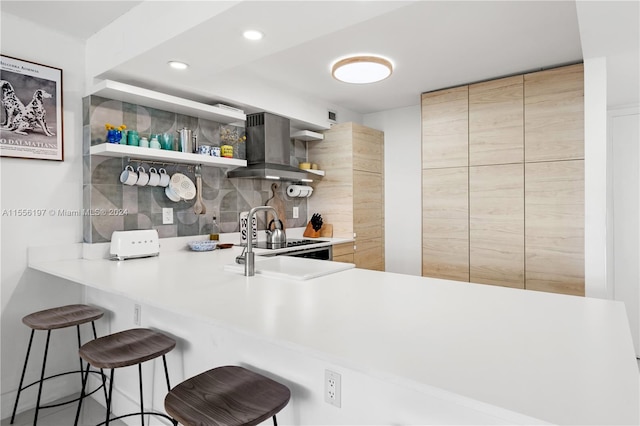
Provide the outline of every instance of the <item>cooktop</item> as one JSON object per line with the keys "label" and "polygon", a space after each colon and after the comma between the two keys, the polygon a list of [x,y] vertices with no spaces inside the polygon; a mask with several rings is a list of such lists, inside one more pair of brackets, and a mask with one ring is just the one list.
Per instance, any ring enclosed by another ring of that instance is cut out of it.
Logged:
{"label": "cooktop", "polygon": [[324,241],[301,239],[289,239],[286,241],[286,245],[276,244],[270,244],[265,241],[258,241],[254,246],[255,248],[264,249],[277,249],[288,248],[313,244],[319,243]]}

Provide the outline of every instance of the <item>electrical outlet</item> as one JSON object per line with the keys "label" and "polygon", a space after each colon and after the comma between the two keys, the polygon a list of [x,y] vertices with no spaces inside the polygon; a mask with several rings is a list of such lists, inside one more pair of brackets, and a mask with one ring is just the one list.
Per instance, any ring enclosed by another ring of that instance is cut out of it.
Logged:
{"label": "electrical outlet", "polygon": [[134,307],[134,315],[133,322],[134,320],[134,325],[140,326],[141,324],[141,305],[137,304],[135,304]]}
{"label": "electrical outlet", "polygon": [[293,218],[295,219],[299,218],[299,207],[295,206],[293,208]]}
{"label": "electrical outlet", "polygon": [[339,408],[341,407],[341,375],[338,373],[329,370],[325,370],[324,392],[325,396],[325,402],[326,402]]}
{"label": "electrical outlet", "polygon": [[165,224],[173,224],[173,208],[162,208],[162,223]]}

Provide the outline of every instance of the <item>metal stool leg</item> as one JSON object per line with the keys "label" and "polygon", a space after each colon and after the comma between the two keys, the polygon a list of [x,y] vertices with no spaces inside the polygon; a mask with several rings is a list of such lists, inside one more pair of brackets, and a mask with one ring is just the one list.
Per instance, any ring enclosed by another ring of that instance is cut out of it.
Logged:
{"label": "metal stool leg", "polygon": [[21,377],[17,395],[13,410],[11,419],[10,423],[13,424],[19,400],[21,393],[27,366],[33,339],[35,330],[32,328],[29,342]]}
{"label": "metal stool leg", "polygon": [[88,376],[90,367],[90,363],[87,363],[87,365],[85,373],[83,377],[81,393],[78,403],[78,407],[76,413],[75,421],[74,422],[74,426],[77,426],[79,420],[79,416],[81,411],[82,402],[85,396],[85,389]]}
{"label": "metal stool leg", "polygon": [[168,391],[171,391],[171,388],[169,378],[168,370],[167,366],[166,357],[165,355],[162,356],[164,368],[167,385]]}
{"label": "metal stool leg", "polygon": [[111,408],[111,402],[113,387],[114,369],[112,368],[111,370],[109,387],[108,398],[106,402],[106,419],[104,424],[107,426],[109,425],[110,414]]}
{"label": "metal stool leg", "polygon": [[[105,378],[104,372],[102,368],[100,368],[101,377],[102,381],[103,389],[105,400],[106,402],[107,396],[107,392]],[[96,327],[95,326],[95,321],[91,321],[94,339],[97,339]]]}
{"label": "metal stool leg", "polygon": [[276,415],[274,415],[273,418],[273,422],[274,426],[277,426],[277,422]]}
{"label": "metal stool leg", "polygon": [[41,396],[45,373],[46,364],[48,352],[49,342],[50,340],[51,330],[47,330],[47,337],[45,347],[44,357],[43,361],[40,381],[36,405],[35,410],[34,422],[34,426],[37,426],[37,421],[40,405]]}
{"label": "metal stool leg", "polygon": [[138,363],[139,381],[140,403],[140,409],[141,409],[140,413],[141,417],[141,426],[144,426],[144,411],[143,392],[142,371],[142,363]]}

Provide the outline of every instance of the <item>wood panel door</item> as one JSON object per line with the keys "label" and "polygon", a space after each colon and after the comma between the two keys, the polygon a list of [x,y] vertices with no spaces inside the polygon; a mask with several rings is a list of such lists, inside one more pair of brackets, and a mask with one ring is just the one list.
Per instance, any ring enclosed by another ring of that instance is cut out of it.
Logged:
{"label": "wood panel door", "polygon": [[584,77],[582,64],[578,64],[524,75],[525,155],[525,162],[584,159]]}
{"label": "wood panel door", "polygon": [[525,278],[525,288],[528,289],[584,296],[585,291],[584,274],[584,160],[546,162],[525,164]]}
{"label": "wood panel door", "polygon": [[423,170],[423,207],[422,244],[423,250],[422,275],[425,276],[463,281],[469,281],[469,250],[468,167],[436,169]]}
{"label": "wood panel door", "polygon": [[353,200],[353,227],[357,241],[374,238],[383,238],[384,205],[383,194],[383,181],[382,174],[353,170],[353,183],[354,187]]}
{"label": "wood panel door", "polygon": [[469,247],[470,281],[476,283],[492,284],[517,288],[524,288],[524,165],[520,164],[498,165],[469,167]]}
{"label": "wood panel door", "polygon": [[423,169],[468,166],[468,85],[456,88],[422,94],[422,135]]}
{"label": "wood panel door", "polygon": [[383,132],[357,124],[351,122],[352,126],[353,162],[353,170],[367,171],[381,174],[384,169],[384,156],[383,152],[384,146],[384,136]]}
{"label": "wood panel door", "polygon": [[524,139],[523,132],[524,124],[523,75],[511,77],[469,85],[469,166],[498,164],[521,163],[524,157]]}

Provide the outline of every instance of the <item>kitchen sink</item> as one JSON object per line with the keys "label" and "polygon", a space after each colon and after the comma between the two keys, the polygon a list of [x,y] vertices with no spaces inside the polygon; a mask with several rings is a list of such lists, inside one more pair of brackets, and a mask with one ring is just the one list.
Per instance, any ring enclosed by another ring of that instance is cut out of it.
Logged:
{"label": "kitchen sink", "polygon": [[[335,273],[354,268],[355,264],[286,256],[263,257],[258,256],[255,260],[255,274],[267,277],[296,280],[307,280]],[[230,272],[244,273],[244,265],[233,263],[224,266],[224,270]]]}

